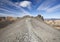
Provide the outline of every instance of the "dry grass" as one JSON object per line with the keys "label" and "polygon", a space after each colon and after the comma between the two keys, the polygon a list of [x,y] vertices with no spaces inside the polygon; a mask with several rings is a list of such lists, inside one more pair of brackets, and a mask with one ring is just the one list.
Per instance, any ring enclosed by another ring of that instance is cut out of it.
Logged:
{"label": "dry grass", "polygon": [[54,27],[55,28],[60,29],[60,20],[45,20],[45,24],[46,23]]}
{"label": "dry grass", "polygon": [[3,21],[1,22],[0,23],[0,29],[4,28],[5,27],[12,23],[11,21]]}

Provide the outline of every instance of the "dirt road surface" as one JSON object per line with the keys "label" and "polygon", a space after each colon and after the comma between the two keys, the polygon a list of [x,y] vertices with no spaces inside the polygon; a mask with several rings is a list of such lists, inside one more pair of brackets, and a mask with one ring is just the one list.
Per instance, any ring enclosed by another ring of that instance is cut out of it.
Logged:
{"label": "dirt road surface", "polygon": [[24,18],[26,19],[22,19],[22,20],[15,23],[11,24],[8,26],[0,30],[0,42],[60,42],[60,31],[57,30],[49,26],[43,22],[33,18]]}

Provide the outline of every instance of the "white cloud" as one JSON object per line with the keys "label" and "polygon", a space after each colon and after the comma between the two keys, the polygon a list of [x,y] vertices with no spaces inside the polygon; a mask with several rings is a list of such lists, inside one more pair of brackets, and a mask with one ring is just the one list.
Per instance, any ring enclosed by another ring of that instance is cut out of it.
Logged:
{"label": "white cloud", "polygon": [[22,3],[21,1],[19,5],[22,7],[30,7],[31,3],[30,1],[22,1]]}
{"label": "white cloud", "polygon": [[[16,11],[17,15],[13,14],[12,15],[18,16],[27,15],[25,14],[30,15],[30,13],[24,9],[22,7],[21,9],[22,5],[21,7],[19,5],[23,3],[16,2],[18,3],[14,3],[8,0],[2,0],[3,3],[7,3],[9,6],[13,6],[22,11],[22,12],[17,13]],[[2,10],[12,13],[16,13],[9,10],[0,8],[0,10]],[[24,3],[28,4],[25,6],[29,6],[31,2],[29,1],[25,1]],[[4,14],[7,15],[11,15],[9,14]],[[13,8],[12,10],[14,10]],[[3,13],[2,15],[4,15]],[[1,7],[1,6],[0,5],[0,7]],[[3,6],[2,5],[2,7],[3,7]],[[0,15],[1,15],[1,14],[0,13]]]}
{"label": "white cloud", "polygon": [[11,13],[16,13],[11,11],[1,8],[0,9],[1,10],[2,10],[8,13],[8,12]]}
{"label": "white cloud", "polygon": [[[0,14],[0,15],[4,16],[21,16],[28,15],[32,15],[30,13],[24,10],[21,10],[23,11],[19,13],[15,13],[11,11],[9,11],[5,9],[0,8],[0,10],[2,10],[6,12],[7,14],[2,14],[4,13]],[[10,14],[8,14],[8,13],[9,13]],[[16,15],[16,14],[17,14],[18,15]]]}
{"label": "white cloud", "polygon": [[0,13],[0,17],[12,16],[15,17],[15,15],[14,14],[10,14]]}
{"label": "white cloud", "polygon": [[55,11],[60,10],[59,7],[60,9],[60,5],[56,5],[58,6],[55,6],[46,10],[47,13],[50,13]]}
{"label": "white cloud", "polygon": [[56,0],[47,0],[43,2],[37,9],[38,10],[44,10],[48,9],[48,8],[56,3]]}
{"label": "white cloud", "polygon": [[[58,0],[47,0],[43,2],[37,9],[38,11],[42,11],[42,10],[46,12],[44,13],[50,14],[48,13],[58,12],[56,11],[60,10],[60,5],[53,6],[56,2]],[[51,7],[52,6],[54,7]],[[49,8],[50,7],[52,8]]]}

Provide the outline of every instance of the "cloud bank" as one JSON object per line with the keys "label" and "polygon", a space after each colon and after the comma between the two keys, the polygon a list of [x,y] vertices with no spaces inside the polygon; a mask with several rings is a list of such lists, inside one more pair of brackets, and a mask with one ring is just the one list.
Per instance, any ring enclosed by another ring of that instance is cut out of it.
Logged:
{"label": "cloud bank", "polygon": [[22,7],[28,7],[32,4],[31,3],[30,1],[22,1],[22,3],[21,1],[19,5]]}

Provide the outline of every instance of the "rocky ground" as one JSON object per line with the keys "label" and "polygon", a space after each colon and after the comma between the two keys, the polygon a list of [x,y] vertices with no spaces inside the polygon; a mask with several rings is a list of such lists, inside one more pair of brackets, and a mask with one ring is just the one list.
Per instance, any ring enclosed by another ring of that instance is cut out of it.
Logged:
{"label": "rocky ground", "polygon": [[0,30],[0,42],[60,42],[60,31],[59,31],[48,25],[42,21],[39,20],[34,18],[26,17],[28,18],[23,18],[22,20],[18,21],[14,22],[16,23],[11,24],[8,26]]}

